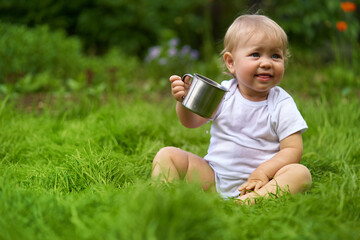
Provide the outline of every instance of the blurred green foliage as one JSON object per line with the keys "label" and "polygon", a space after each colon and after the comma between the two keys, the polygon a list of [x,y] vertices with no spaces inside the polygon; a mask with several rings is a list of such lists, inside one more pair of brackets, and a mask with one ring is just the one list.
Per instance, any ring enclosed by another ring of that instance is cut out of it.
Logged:
{"label": "blurred green foliage", "polygon": [[0,31],[2,35],[0,39],[0,93],[6,94],[19,93],[52,92],[76,92],[84,90],[91,94],[97,94],[109,91],[127,92],[131,90],[126,83],[137,77],[136,72],[139,65],[137,57],[126,56],[119,50],[114,48],[101,57],[88,57],[83,54],[81,42],[76,37],[68,37],[61,31],[51,31],[45,26],[41,26],[34,28],[28,28],[24,26],[4,23],[0,22]]}
{"label": "blurred green foliage", "polygon": [[53,29],[63,29],[70,35],[77,35],[82,41],[87,51],[91,53],[103,53],[110,48],[114,46],[120,47],[126,53],[138,54],[142,57],[148,48],[159,40],[163,30],[172,29],[181,34],[183,38],[192,41],[194,32],[198,37],[202,35],[203,29],[206,24],[203,18],[204,7],[208,4],[208,0],[179,1],[153,0],[78,0],[74,1],[60,0],[34,0],[30,1],[16,0],[0,0],[0,19],[7,22],[24,24],[31,27],[44,24],[48,25]]}
{"label": "blurred green foliage", "polygon": [[77,73],[82,66],[81,61],[82,57],[81,48],[81,44],[78,39],[66,37],[63,31],[50,32],[48,27],[42,26],[30,30],[23,26],[18,26],[7,24],[0,22],[0,30],[1,34],[0,43],[0,78],[10,81],[27,74],[35,74],[41,72],[46,71],[59,77],[67,77]]}
{"label": "blurred green foliage", "polygon": [[[242,1],[230,0],[196,0],[190,1],[174,0],[170,2],[165,0],[140,0],[136,1],[126,0],[77,0],[73,1],[61,0],[34,0],[30,1],[16,0],[0,0],[0,19],[4,22],[23,24],[32,27],[40,25],[48,25],[50,29],[62,29],[69,35],[75,35],[79,37],[87,53],[99,54],[104,53],[113,47],[117,47],[127,54],[134,54],[144,58],[148,49],[152,46],[160,44],[163,39],[164,32],[171,31],[180,39],[183,44],[188,45],[200,51],[202,56],[206,58],[221,49],[221,41],[227,28],[237,16],[246,13],[254,13],[259,11],[269,16],[279,23],[286,31],[292,44],[300,45],[304,47],[325,46],[336,32],[336,22],[346,18],[340,7],[341,0],[320,0],[316,1],[306,0],[296,0],[292,1],[280,0],[246,0]],[[353,20],[350,24],[355,24],[360,22],[359,6]],[[357,27],[355,35],[359,36],[359,31]]]}
{"label": "blurred green foliage", "polygon": [[[289,38],[290,44],[300,48],[312,51],[314,57],[321,61],[321,64],[336,61],[337,64],[355,71],[359,68],[360,60],[359,48],[360,32],[360,1],[349,1],[347,2],[339,0],[319,0],[315,1],[305,0],[296,0],[292,1],[280,0],[262,0],[263,4],[264,14],[271,17],[283,27]],[[358,6],[352,11],[344,11],[340,5],[344,4],[352,3]],[[343,21],[347,25],[345,32],[337,29],[337,23]]]}
{"label": "blurred green foliage", "polygon": [[292,43],[304,46],[309,46],[322,44],[329,39],[332,34],[336,33],[336,21],[340,21],[342,13],[340,5],[341,0],[319,0],[315,1],[307,0],[295,0],[291,1],[281,0],[264,0],[264,13],[274,19],[282,26],[289,37]]}
{"label": "blurred green foliage", "polygon": [[[294,54],[290,61],[289,78],[294,79],[284,83],[290,87],[294,86],[306,96],[331,95],[336,88],[343,95],[358,94],[360,88],[359,71],[360,58],[359,47],[359,4],[355,12],[345,12],[341,10],[340,0],[325,1],[297,0],[293,1],[277,0],[247,0],[243,1],[227,0],[199,0],[189,1],[175,0],[171,2],[163,0],[140,0],[135,2],[128,0],[79,0],[73,1],[57,0],[35,0],[31,1],[13,0],[0,0],[0,94],[15,94],[43,92],[100,94],[114,92],[122,94],[133,93],[145,93],[168,90],[168,77],[172,74],[180,75],[189,72],[197,72],[210,77],[219,82],[228,76],[223,75],[223,65],[218,54],[222,48],[222,40],[227,28],[238,15],[258,12],[270,16],[283,27],[289,36],[291,50]],[[335,25],[339,21],[346,21],[348,28],[345,32],[339,32]]]}

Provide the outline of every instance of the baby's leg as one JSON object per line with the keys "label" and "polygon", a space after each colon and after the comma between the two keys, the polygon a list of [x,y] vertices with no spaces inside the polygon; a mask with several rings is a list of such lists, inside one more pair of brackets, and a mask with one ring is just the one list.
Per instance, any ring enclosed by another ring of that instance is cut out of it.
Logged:
{"label": "baby's leg", "polygon": [[256,192],[250,192],[238,198],[244,200],[248,199],[248,198],[252,199],[261,196],[267,196],[271,193],[276,194],[278,189],[289,191],[292,194],[303,192],[310,188],[312,181],[311,175],[309,170],[303,165],[299,164],[289,164],[280,169],[275,175],[273,179],[266,184]]}
{"label": "baby's leg", "polygon": [[160,150],[156,155],[153,161],[153,165],[152,178],[155,179],[161,178],[160,179],[166,182],[170,182],[174,180],[186,178],[190,183],[196,181],[200,183],[205,191],[210,187],[215,185],[215,180],[214,173],[212,169],[206,161],[202,158],[191,153],[185,151],[178,148],[172,147],[165,147]]}

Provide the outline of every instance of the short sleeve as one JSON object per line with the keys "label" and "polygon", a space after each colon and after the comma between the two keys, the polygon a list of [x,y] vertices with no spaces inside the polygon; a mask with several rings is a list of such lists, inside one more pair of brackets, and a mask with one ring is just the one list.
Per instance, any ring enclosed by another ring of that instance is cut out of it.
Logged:
{"label": "short sleeve", "polygon": [[278,136],[280,141],[290,135],[299,131],[302,133],[306,131],[308,127],[304,119],[298,109],[295,103],[292,98],[288,98],[280,102],[276,108],[277,116],[277,126],[275,130]]}
{"label": "short sleeve", "polygon": [[299,131],[302,133],[308,129],[306,122],[302,116],[295,103],[291,96],[286,93],[283,89],[278,89],[275,99],[271,102],[273,106],[270,108],[272,119],[272,123],[274,130],[278,136],[280,141],[290,135]]}

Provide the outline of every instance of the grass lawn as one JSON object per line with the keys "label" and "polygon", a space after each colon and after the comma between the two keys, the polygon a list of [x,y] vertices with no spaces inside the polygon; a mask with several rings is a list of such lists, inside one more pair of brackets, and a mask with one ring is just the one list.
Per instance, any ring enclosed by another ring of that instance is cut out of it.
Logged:
{"label": "grass lawn", "polygon": [[231,201],[222,200],[217,194],[204,192],[195,184],[176,183],[168,185],[152,185],[150,179],[152,158],[161,147],[171,145],[179,147],[203,156],[208,148],[210,123],[198,129],[184,129],[177,120],[172,99],[161,101],[122,100],[111,98],[104,104],[99,104],[93,99],[84,97],[73,101],[56,100],[49,104],[45,101],[40,112],[21,109],[5,99],[0,100],[0,239],[327,239],[359,239],[360,233],[360,122],[359,99],[334,99],[330,102],[318,99],[294,98],[310,129],[304,133],[304,154],[302,163],[310,169],[313,176],[313,187],[305,194],[260,200],[256,206],[240,206]]}

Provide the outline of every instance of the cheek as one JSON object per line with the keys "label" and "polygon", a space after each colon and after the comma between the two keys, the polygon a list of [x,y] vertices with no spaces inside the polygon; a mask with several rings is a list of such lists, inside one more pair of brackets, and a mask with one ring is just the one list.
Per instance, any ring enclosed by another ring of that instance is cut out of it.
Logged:
{"label": "cheek", "polygon": [[257,67],[250,63],[245,61],[242,61],[241,63],[240,61],[236,68],[236,70],[237,74],[242,75],[250,75],[248,74],[253,75],[254,73],[255,70],[256,72]]}
{"label": "cheek", "polygon": [[283,66],[280,66],[277,71],[278,71],[278,74],[282,76],[280,77],[283,77],[285,70]]}

